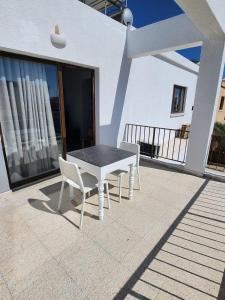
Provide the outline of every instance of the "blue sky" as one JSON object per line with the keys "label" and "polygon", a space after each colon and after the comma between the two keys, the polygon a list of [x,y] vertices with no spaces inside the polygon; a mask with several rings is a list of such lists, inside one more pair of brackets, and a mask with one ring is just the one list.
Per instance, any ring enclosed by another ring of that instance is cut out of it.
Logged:
{"label": "blue sky", "polygon": [[[128,6],[133,13],[134,17],[134,27],[140,27],[166,19],[184,13],[177,4],[176,4],[174,0],[128,0]],[[178,51],[181,54],[191,60],[195,60],[199,61],[200,59],[201,47],[194,47],[196,48],[191,48]],[[224,76],[225,78],[225,68],[224,70]]]}

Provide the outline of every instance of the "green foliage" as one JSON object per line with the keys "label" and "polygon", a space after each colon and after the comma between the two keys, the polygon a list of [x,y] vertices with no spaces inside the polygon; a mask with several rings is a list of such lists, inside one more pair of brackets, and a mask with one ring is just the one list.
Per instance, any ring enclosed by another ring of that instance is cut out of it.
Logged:
{"label": "green foliage", "polygon": [[220,136],[225,137],[225,124],[224,124],[217,122],[214,124],[214,127],[213,134],[217,136]]}

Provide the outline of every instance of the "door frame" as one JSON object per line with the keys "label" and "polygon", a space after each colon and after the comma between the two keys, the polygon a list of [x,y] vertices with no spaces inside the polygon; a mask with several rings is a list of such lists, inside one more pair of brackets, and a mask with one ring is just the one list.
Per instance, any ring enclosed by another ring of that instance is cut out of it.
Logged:
{"label": "door frame", "polygon": [[[86,69],[91,71],[92,79],[92,91],[93,113],[93,126],[92,124],[93,132],[93,143],[96,144],[96,123],[95,125],[96,118],[96,114],[95,79],[96,75],[95,73],[95,69],[83,67],[66,63],[56,62],[56,61],[33,57],[21,54],[17,54],[0,50],[0,56],[11,58],[19,59],[29,61],[51,65],[55,65],[57,69],[57,80],[58,86],[59,104],[60,124],[62,143],[63,147],[62,152],[62,156],[66,159],[66,133],[65,110],[65,105],[63,87],[63,81],[62,70],[63,66],[65,66],[73,68]],[[19,183],[12,183],[10,179],[10,175],[9,171],[4,143],[4,139],[1,128],[1,122],[0,125],[0,135],[5,163],[8,179],[10,189],[13,190],[22,188],[27,185],[34,184],[39,181],[41,181],[49,177],[59,174],[59,169],[52,170],[20,181]]]}

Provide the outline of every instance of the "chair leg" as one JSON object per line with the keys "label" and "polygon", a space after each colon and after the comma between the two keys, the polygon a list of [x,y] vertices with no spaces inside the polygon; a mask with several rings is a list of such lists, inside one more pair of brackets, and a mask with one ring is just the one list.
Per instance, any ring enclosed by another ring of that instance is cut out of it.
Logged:
{"label": "chair leg", "polygon": [[105,183],[107,196],[108,205],[108,209],[110,209],[110,200],[109,191],[108,182]]}
{"label": "chair leg", "polygon": [[81,216],[80,220],[80,224],[79,229],[82,229],[83,221],[84,209],[85,205],[86,197],[85,193],[83,193],[82,202]]}
{"label": "chair leg", "polygon": [[61,206],[62,199],[64,188],[64,183],[66,182],[62,181],[60,193],[59,199],[58,206],[57,210],[59,211]]}
{"label": "chair leg", "polygon": [[69,196],[70,200],[73,200],[74,198],[74,189],[70,184],[69,189]]}
{"label": "chair leg", "polygon": [[119,182],[119,204],[121,201],[122,187],[122,177],[121,174],[118,178]]}
{"label": "chair leg", "polygon": [[89,199],[91,194],[90,192],[89,192],[87,193],[88,197]]}
{"label": "chair leg", "polygon": [[141,186],[140,177],[139,166],[137,169],[138,180],[139,190],[141,190]]}

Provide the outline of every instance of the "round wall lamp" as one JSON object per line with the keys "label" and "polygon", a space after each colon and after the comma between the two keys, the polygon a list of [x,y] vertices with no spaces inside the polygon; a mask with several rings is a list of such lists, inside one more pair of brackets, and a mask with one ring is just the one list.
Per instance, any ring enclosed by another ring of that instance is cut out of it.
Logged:
{"label": "round wall lamp", "polygon": [[51,41],[53,46],[57,48],[61,48],[60,49],[65,47],[66,45],[66,39],[64,35],[60,34],[59,27],[60,26],[56,25],[55,24],[54,33],[51,34]]}
{"label": "round wall lamp", "polygon": [[122,20],[125,25],[129,27],[131,27],[133,24],[133,16],[132,12],[129,8],[125,8],[124,10],[123,8],[122,16]]}

